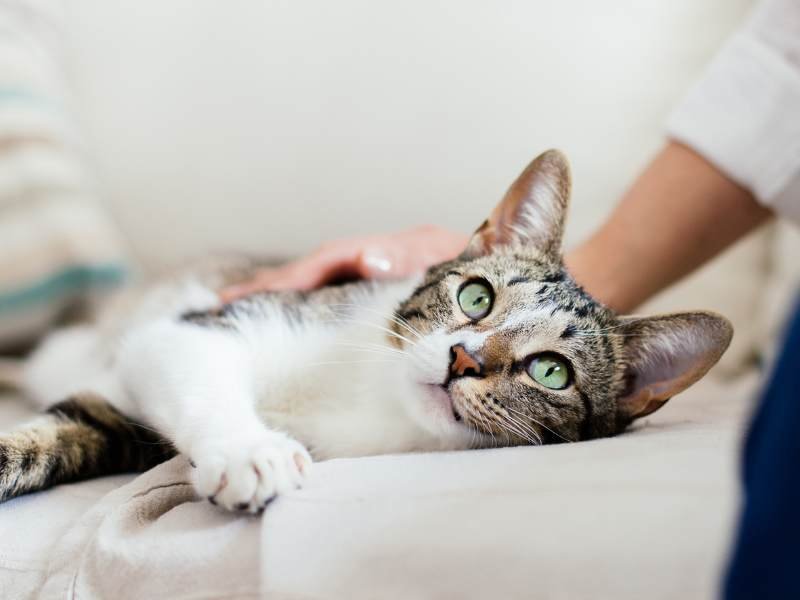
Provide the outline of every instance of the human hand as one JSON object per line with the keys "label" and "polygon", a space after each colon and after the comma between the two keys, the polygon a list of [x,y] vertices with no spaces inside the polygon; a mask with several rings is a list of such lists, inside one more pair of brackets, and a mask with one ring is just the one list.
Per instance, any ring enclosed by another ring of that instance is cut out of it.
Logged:
{"label": "human hand", "polygon": [[226,303],[250,294],[266,291],[314,289],[335,280],[345,278],[370,278],[383,279],[407,276],[423,270],[434,264],[454,258],[466,247],[468,236],[436,226],[428,225],[394,233],[336,240],[324,243],[316,250],[307,256],[280,267],[260,270],[253,279],[220,290],[221,300]]}

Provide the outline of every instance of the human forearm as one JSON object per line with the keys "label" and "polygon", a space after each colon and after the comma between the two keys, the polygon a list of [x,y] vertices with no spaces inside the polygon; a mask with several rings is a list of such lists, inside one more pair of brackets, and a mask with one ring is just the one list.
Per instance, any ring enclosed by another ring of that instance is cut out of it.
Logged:
{"label": "human forearm", "polygon": [[574,277],[593,295],[621,312],[630,311],[647,299],[692,271],[767,220],[771,213],[756,202],[751,193],[730,180],[704,159],[688,148],[675,142],[669,142],[630,188],[605,224],[585,242],[568,254],[566,262]]}

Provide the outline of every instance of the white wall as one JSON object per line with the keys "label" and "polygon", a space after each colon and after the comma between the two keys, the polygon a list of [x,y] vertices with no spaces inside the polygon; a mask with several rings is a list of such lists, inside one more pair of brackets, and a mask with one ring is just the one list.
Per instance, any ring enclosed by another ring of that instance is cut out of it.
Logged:
{"label": "white wall", "polygon": [[90,154],[98,169],[98,187],[148,265],[167,263],[211,249],[239,247],[282,256],[306,251],[324,238],[433,222],[465,230],[475,228],[527,160],[546,147],[559,146],[573,158],[575,199],[568,240],[588,234],[658,146],[666,114],[750,4],[748,0],[467,1],[459,0],[380,2],[366,0],[312,1],[127,0],[70,0],[68,62],[78,91],[75,106],[86,123]]}

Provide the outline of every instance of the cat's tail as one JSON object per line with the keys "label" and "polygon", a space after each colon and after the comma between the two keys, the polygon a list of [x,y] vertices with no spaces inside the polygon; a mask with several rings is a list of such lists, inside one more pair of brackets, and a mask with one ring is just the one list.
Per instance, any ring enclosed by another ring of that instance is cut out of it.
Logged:
{"label": "cat's tail", "polygon": [[52,406],[42,415],[22,428],[0,435],[0,501],[51,487],[58,484],[113,474],[144,471],[174,456],[176,452],[173,446],[151,430],[130,420],[101,398],[91,394],[81,394]]}

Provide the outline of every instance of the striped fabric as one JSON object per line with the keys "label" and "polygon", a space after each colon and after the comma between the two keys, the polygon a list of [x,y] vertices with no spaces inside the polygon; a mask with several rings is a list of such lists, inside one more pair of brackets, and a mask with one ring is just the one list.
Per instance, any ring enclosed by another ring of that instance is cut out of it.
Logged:
{"label": "striped fabric", "polygon": [[53,0],[3,0],[0,4],[0,350],[27,344],[66,313],[82,308],[105,292],[119,285],[125,275],[125,255],[114,227],[92,196],[75,129],[68,115],[67,90],[59,60],[63,55],[58,46],[58,31],[61,3]]}

